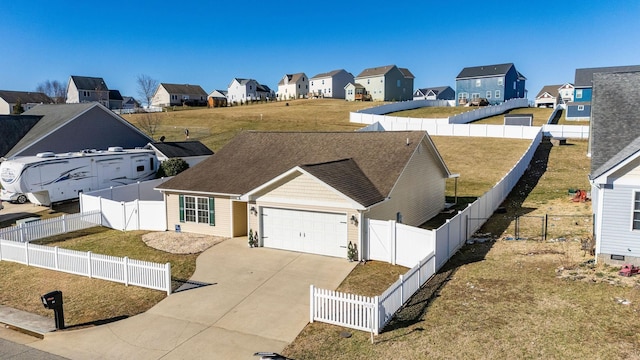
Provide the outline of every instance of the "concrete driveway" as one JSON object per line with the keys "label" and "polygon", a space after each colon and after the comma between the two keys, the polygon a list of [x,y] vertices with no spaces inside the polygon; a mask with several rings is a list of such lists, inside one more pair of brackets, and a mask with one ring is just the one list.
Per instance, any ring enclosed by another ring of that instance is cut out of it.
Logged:
{"label": "concrete driveway", "polygon": [[196,271],[191,280],[209,285],[174,293],[145,313],[120,321],[92,328],[50,333],[43,340],[29,345],[35,348],[72,359],[256,359],[253,354],[258,351],[279,352],[292,341],[309,321],[309,288],[311,284],[322,288],[335,289],[356,265],[343,259],[262,248],[247,248],[246,238],[237,238],[222,242],[206,251],[198,258]]}

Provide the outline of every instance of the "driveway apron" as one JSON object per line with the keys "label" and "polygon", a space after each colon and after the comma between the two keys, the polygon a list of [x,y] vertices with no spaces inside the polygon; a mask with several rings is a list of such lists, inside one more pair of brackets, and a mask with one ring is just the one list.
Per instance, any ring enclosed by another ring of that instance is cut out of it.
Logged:
{"label": "driveway apron", "polygon": [[44,340],[30,344],[29,346],[72,359],[186,359],[251,359],[254,352],[261,351],[279,352],[296,337],[309,321],[309,288],[311,284],[321,288],[335,289],[356,265],[343,259],[263,248],[248,248],[246,238],[235,238],[223,242],[205,251],[198,257],[196,270],[190,281],[199,286],[172,294],[145,313],[113,323],[80,330],[56,332],[47,335]]}

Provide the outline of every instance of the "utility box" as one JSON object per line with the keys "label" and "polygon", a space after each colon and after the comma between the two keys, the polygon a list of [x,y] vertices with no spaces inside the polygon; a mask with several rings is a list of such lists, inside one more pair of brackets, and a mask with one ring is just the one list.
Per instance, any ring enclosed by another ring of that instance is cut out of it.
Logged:
{"label": "utility box", "polygon": [[56,290],[41,296],[41,300],[45,308],[54,310],[55,320],[56,329],[60,330],[65,328],[64,321],[63,302],[62,291]]}

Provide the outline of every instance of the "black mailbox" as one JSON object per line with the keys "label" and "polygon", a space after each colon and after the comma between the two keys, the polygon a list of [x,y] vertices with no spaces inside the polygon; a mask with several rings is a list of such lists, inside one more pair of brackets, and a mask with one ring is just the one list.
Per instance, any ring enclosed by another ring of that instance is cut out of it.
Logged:
{"label": "black mailbox", "polygon": [[56,290],[43,295],[41,297],[43,304],[46,309],[54,309],[63,306],[62,292],[58,290]]}
{"label": "black mailbox", "polygon": [[55,321],[56,329],[65,329],[64,320],[63,303],[62,292],[58,290],[47,293],[41,296],[41,300],[45,308],[54,310]]}

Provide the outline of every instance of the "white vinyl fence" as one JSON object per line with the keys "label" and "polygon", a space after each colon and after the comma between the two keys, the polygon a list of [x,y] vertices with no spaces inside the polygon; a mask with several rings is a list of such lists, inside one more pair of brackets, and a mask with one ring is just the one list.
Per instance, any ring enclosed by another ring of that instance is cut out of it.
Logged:
{"label": "white vinyl fence", "polygon": [[26,242],[22,243],[8,240],[0,240],[0,261],[10,261],[26,265],[95,278],[164,291],[171,295],[171,268],[170,263],[162,264],[105,255],[33,244]]}
{"label": "white vinyl fence", "polygon": [[43,220],[39,220],[15,226],[0,229],[0,239],[10,240],[16,242],[28,242],[65,233],[102,225],[99,211],[89,211],[91,212],[67,215]]}
{"label": "white vinyl fence", "polygon": [[[371,298],[359,297],[357,303],[347,294],[321,291],[312,287],[310,315],[311,321],[320,321],[361,330],[369,331],[378,334],[408,299],[464,245],[469,236],[478,230],[501,204],[517,183],[526,170],[543,136],[541,129],[537,128],[539,133],[532,141],[529,147],[517,163],[494,187],[436,230],[415,229],[408,232],[405,226],[394,221],[368,221],[369,259],[385,261],[410,267],[417,262],[410,263],[417,257],[423,259],[380,296]],[[371,317],[363,315],[357,318],[348,314],[364,314],[369,307],[375,307],[378,315]],[[349,313],[342,313],[343,309]]]}
{"label": "white vinyl fence", "polygon": [[154,188],[170,178],[162,178],[128,185],[109,188],[80,194],[80,212],[91,212],[95,211],[101,214],[101,221],[104,226],[123,231],[142,230],[162,231],[167,230],[164,199],[161,192],[154,190]]}

